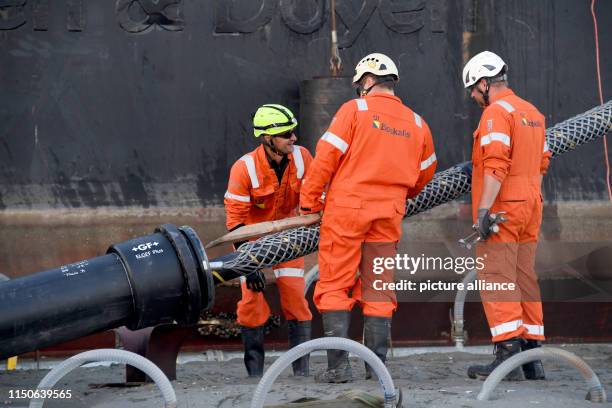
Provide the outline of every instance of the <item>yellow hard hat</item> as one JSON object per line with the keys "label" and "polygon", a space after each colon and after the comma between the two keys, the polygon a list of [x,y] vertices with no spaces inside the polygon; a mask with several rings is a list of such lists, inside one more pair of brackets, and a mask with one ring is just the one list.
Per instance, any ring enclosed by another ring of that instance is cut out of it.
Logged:
{"label": "yellow hard hat", "polygon": [[265,104],[258,108],[253,117],[253,124],[254,136],[258,137],[264,134],[274,135],[284,133],[293,129],[298,125],[298,122],[291,110],[279,104]]}

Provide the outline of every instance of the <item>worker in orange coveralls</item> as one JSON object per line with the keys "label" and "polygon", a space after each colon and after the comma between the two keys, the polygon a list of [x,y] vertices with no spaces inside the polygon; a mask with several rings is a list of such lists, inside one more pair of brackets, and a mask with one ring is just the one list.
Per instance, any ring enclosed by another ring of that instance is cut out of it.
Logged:
{"label": "worker in orange coveralls", "polygon": [[[495,347],[495,359],[491,364],[470,366],[467,372],[470,378],[485,378],[502,362],[523,350],[539,347],[544,339],[543,315],[539,287],[534,269],[536,248],[542,217],[541,181],[549,165],[550,153],[546,142],[544,117],[533,105],[517,96],[507,85],[507,66],[501,58],[492,52],[484,51],[473,57],[464,67],[463,78],[465,88],[469,89],[471,97],[484,109],[478,128],[474,133],[473,153],[472,194],[473,218],[483,244],[477,246],[478,255],[486,257],[485,268],[479,272],[479,278],[488,282],[513,283],[518,287],[514,292],[482,291],[481,297]],[[542,361],[534,361],[512,371],[506,378],[510,380],[545,379]],[[503,212],[507,221],[498,225],[500,229],[497,234],[490,234],[490,214]]]}
{"label": "worker in orange coveralls", "polygon": [[[300,211],[304,214],[324,211],[320,228],[319,259],[319,280],[314,291],[314,303],[322,315],[325,336],[348,337],[350,313],[354,305],[359,301],[364,315],[364,342],[384,363],[389,343],[392,314],[398,305],[393,291],[378,292],[372,289],[372,282],[376,279],[393,282],[393,269],[385,269],[381,275],[373,275],[372,259],[379,257],[395,257],[401,234],[401,223],[405,213],[406,199],[416,196],[433,176],[437,164],[431,132],[423,118],[402,103],[394,93],[394,87],[399,78],[397,67],[388,56],[376,52],[363,58],[356,66],[353,82],[357,87],[359,98],[351,100],[342,105],[317,145],[315,158],[303,185],[300,200]],[[317,382],[347,382],[353,379],[347,351],[328,350],[328,369],[314,377]],[[371,378],[371,369],[366,365],[366,378]],[[322,201],[322,194],[326,188],[326,199]]]}
{"label": "worker in orange coveralls", "polygon": [[[308,150],[295,144],[297,139],[294,130],[298,123],[292,112],[286,107],[276,104],[267,104],[260,107],[253,116],[254,135],[263,142],[259,147],[243,156],[232,166],[227,190],[224,201],[227,216],[226,227],[231,231],[245,225],[297,216],[300,191],[304,177],[312,161],[312,157]],[[265,278],[261,270],[241,278],[242,298],[237,307],[238,322],[241,326],[242,338],[245,350],[244,361],[249,376],[262,376],[264,360],[264,325],[270,315],[270,309],[264,297]],[[290,348],[310,339],[312,315],[304,295],[304,259],[300,258],[277,265],[273,268],[280,297],[282,311],[288,323],[288,334]],[[309,376],[309,357],[305,356],[293,363],[294,375]]]}

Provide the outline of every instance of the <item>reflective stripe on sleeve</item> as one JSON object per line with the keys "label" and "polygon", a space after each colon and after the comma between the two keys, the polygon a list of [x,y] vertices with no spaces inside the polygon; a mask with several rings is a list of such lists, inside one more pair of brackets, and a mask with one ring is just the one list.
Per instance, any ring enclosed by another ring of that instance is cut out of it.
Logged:
{"label": "reflective stripe on sleeve", "polygon": [[228,191],[225,192],[224,198],[232,199],[243,202],[250,202],[250,196],[246,196],[238,195],[231,193]]}
{"label": "reflective stripe on sleeve", "polygon": [[292,153],[297,172],[297,180],[302,179],[304,172],[305,168],[300,146],[296,145],[293,146],[293,151]]}
{"label": "reflective stripe on sleeve", "polygon": [[359,111],[367,111],[368,109],[367,101],[364,99],[355,99]]}
{"label": "reflective stripe on sleeve", "polygon": [[429,167],[437,160],[435,152],[432,155],[425,160],[421,162],[420,169],[422,171],[428,168]]}
{"label": "reflective stripe on sleeve", "polygon": [[507,322],[494,327],[490,328],[491,334],[493,336],[497,336],[517,330],[523,325],[523,321],[521,320],[514,320],[516,321]]}
{"label": "reflective stripe on sleeve", "polygon": [[247,169],[251,182],[252,188],[258,188],[259,186],[254,160],[252,156],[248,154],[242,156],[240,160],[244,161],[247,167]]}
{"label": "reflective stripe on sleeve", "polygon": [[482,137],[480,143],[481,147],[489,144],[496,141],[500,142],[509,147],[510,147],[510,137],[504,133],[492,132]]}
{"label": "reflective stripe on sleeve", "polygon": [[416,125],[420,128],[422,128],[422,120],[420,116],[417,113],[413,112],[414,113],[414,117]]}
{"label": "reflective stripe on sleeve", "polygon": [[323,140],[331,144],[338,149],[344,154],[348,148],[348,144],[343,140],[339,137],[332,133],[328,131],[321,137],[321,140]]}

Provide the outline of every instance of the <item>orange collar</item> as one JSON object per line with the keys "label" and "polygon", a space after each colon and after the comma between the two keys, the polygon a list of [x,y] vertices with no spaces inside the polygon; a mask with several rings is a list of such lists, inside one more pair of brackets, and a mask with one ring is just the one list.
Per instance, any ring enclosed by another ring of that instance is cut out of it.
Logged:
{"label": "orange collar", "polygon": [[365,95],[365,99],[375,98],[379,97],[392,99],[397,101],[401,103],[401,99],[398,96],[385,93],[383,93],[377,92],[377,93]]}
{"label": "orange collar", "polygon": [[489,99],[489,105],[500,99],[501,99],[507,96],[514,95],[514,92],[509,88],[499,92],[493,97],[490,96]]}

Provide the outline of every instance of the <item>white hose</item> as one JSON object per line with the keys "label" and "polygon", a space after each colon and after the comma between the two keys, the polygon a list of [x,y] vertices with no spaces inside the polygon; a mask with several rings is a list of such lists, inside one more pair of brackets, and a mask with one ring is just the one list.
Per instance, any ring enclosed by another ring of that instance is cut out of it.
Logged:
{"label": "white hose", "polygon": [[305,282],[304,296],[305,294],[305,297],[309,290],[311,285],[319,279],[319,268],[318,264],[316,264],[307,272],[304,278]]}
{"label": "white hose", "polygon": [[477,277],[477,271],[474,269],[467,273],[462,282],[464,288],[458,291],[455,298],[453,312],[454,310],[454,317],[452,331],[452,335],[455,345],[459,349],[463,349],[465,340],[464,329],[464,303],[468,293],[467,288],[468,284],[474,282]]}
{"label": "white hose", "polygon": [[480,392],[476,398],[481,401],[488,401],[492,392],[502,379],[510,372],[526,363],[543,359],[551,359],[557,361],[569,363],[576,368],[577,368],[587,382],[589,389],[587,397],[591,402],[602,403],[606,403],[606,393],[597,376],[589,366],[580,358],[574,354],[558,348],[542,347],[518,353],[501,364],[490,374],[484,383]]}
{"label": "white hose", "polygon": [[[64,376],[74,369],[91,362],[105,361],[109,361],[128,364],[141,370],[153,380],[160,390],[165,401],[165,408],[177,408],[177,403],[176,394],[170,382],[164,373],[153,363],[149,360],[135,353],[124,350],[114,349],[97,349],[78,354],[67,359],[52,369],[41,381],[37,387],[37,390],[49,390]],[[42,408],[44,402],[44,398],[35,398],[30,401],[29,408]]]}
{"label": "white hose", "polygon": [[275,380],[282,372],[286,368],[294,361],[303,356],[315,350],[321,350],[334,349],[347,351],[356,355],[369,364],[378,377],[383,389],[384,395],[384,408],[394,408],[397,398],[392,378],[384,364],[372,351],[363,345],[355,341],[349,339],[337,337],[325,337],[311,340],[300,344],[290,349],[275,361],[268,369],[263,376],[254,392],[253,398],[251,402],[251,408],[263,408],[266,396]]}

